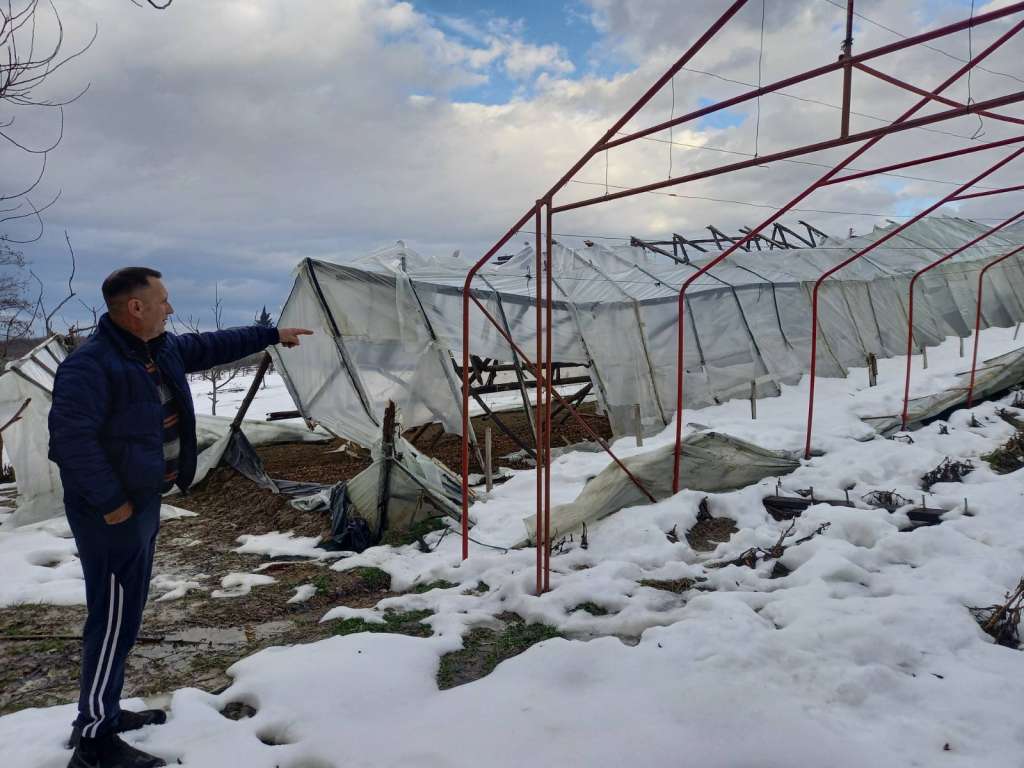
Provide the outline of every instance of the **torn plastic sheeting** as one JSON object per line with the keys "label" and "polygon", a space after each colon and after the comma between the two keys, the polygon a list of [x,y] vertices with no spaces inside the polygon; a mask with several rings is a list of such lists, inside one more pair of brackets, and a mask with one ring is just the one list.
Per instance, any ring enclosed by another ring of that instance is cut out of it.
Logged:
{"label": "torn plastic sheeting", "polygon": [[[428,518],[449,517],[456,521],[461,520],[461,480],[448,470],[419,452],[406,440],[399,438],[394,455],[385,455],[380,441],[372,448],[373,464],[349,480],[292,502],[293,507],[306,511],[329,511],[331,515],[332,540],[337,547],[359,551],[367,546],[379,543],[385,532],[391,530],[406,530]],[[352,540],[354,530],[362,531],[357,541]]]}
{"label": "torn plastic sheeting", "polygon": [[[995,395],[1008,389],[1024,380],[1024,347],[982,362],[976,373],[973,395],[975,401]],[[925,422],[966,403],[968,387],[970,383],[970,371],[957,375],[955,384],[941,391],[911,399],[908,404],[907,428],[915,428]],[[901,413],[872,417],[862,417],[862,421],[870,425],[883,436],[900,431],[902,424]]]}
{"label": "torn plastic sheeting", "polygon": [[[300,442],[328,442],[333,438],[323,430],[311,431],[303,424],[292,424],[245,419],[241,422],[241,427],[249,441],[253,446]],[[209,447],[227,434],[233,418],[196,414],[197,447],[200,452]]]}
{"label": "torn plastic sheeting", "polygon": [[[281,315],[281,323],[320,330],[299,348],[275,350],[275,360],[300,411],[339,435],[369,448],[380,434],[376,416],[391,399],[404,414],[406,427],[440,420],[453,435],[461,429],[461,398],[446,356],[468,343],[472,354],[501,362],[513,359],[507,341],[471,302],[469,338],[463,339],[463,289],[467,264],[459,259],[422,257],[400,244],[346,266],[304,261]],[[679,324],[678,288],[702,262],[672,264],[638,246],[597,246],[575,250],[557,244],[553,250],[552,359],[587,367],[600,413],[607,415],[615,436],[636,432],[638,407],[643,434],[658,433],[674,415]],[[738,252],[693,283],[686,297],[686,408],[696,408],[749,394],[752,380],[757,398],[776,395],[782,383],[796,383],[809,367],[811,292],[821,273],[892,231],[893,224],[861,236],[832,240],[804,250]],[[867,354],[887,357],[905,354],[908,282],[916,271],[985,231],[984,225],[964,219],[931,216],[850,265],[820,287],[818,376],[844,376],[848,367],[863,365]],[[1024,228],[1002,231],[928,272],[917,284],[914,337],[919,345],[934,345],[950,334],[965,336],[974,322],[977,274],[993,256],[1009,252],[1023,241]],[[510,332],[524,350],[535,348],[535,260],[528,246],[510,258],[483,266],[474,296],[492,317],[507,320]],[[1014,257],[990,272],[982,313],[984,326],[1005,326],[1024,318],[1024,258]]]}
{"label": "torn plastic sheeting", "polygon": [[[792,452],[773,451],[722,433],[710,431],[689,435],[682,443],[682,483],[684,488],[707,492],[725,492],[745,487],[768,477],[786,475],[799,467],[799,461]],[[586,523],[596,521],[627,507],[646,505],[650,501],[616,463],[611,463],[587,484],[579,496],[572,502],[551,509],[551,539],[564,535]],[[674,445],[668,445],[623,459],[623,464],[658,501],[672,496]],[[532,516],[524,518],[529,541],[536,540],[536,518]]]}

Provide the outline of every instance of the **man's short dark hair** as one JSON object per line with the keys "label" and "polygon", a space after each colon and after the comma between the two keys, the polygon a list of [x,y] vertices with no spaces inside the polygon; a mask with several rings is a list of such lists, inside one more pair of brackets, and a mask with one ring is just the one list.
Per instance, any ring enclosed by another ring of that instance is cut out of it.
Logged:
{"label": "man's short dark hair", "polygon": [[102,284],[102,293],[108,309],[119,299],[139,289],[147,287],[149,278],[162,278],[161,272],[147,267],[126,267],[117,270],[109,275]]}

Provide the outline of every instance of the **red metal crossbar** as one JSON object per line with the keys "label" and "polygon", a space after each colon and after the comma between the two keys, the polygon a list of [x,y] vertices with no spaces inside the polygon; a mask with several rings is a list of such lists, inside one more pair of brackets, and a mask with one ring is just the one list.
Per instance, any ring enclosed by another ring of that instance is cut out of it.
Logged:
{"label": "red metal crossbar", "polygon": [[[908,325],[905,382],[903,405],[901,413],[901,428],[906,429],[908,418],[910,384],[912,368],[915,286],[918,279],[923,275],[941,264],[950,260],[964,251],[1004,229],[1024,216],[1023,210],[1012,217],[993,227],[967,243],[937,259],[915,272],[909,283],[908,296]],[[994,190],[998,192],[1006,190]]]}

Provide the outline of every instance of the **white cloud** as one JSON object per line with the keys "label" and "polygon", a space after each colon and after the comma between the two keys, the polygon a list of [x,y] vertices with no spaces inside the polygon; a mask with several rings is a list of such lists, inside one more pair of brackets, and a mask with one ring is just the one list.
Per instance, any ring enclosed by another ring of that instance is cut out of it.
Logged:
{"label": "white cloud", "polygon": [[[564,48],[534,41],[522,23],[498,19],[482,26],[460,19],[430,17],[411,4],[387,0],[219,2],[202,9],[176,2],[169,13],[148,13],[101,0],[81,0],[62,9],[69,35],[82,37],[100,23],[98,43],[54,87],[92,82],[86,98],[68,108],[66,141],[51,158],[46,190],[64,189],[64,197],[48,218],[48,243],[28,255],[63,266],[62,227],[70,228],[80,257],[104,273],[121,260],[152,260],[166,271],[188,272],[201,311],[214,280],[251,273],[255,286],[281,283],[281,291],[253,298],[258,304],[283,301],[289,270],[304,255],[345,258],[401,237],[426,251],[477,253],[497,237],[584,152],[726,5],[722,2],[681,5],[671,0],[591,0],[593,16],[606,35],[593,50],[635,63],[617,76],[579,75]],[[781,204],[826,169],[792,162],[695,183],[673,190],[684,197],[647,195],[558,217],[558,231],[593,234],[661,236],[717,224],[726,227],[755,223],[770,212],[758,204]],[[821,0],[767,0],[763,82],[836,58],[842,11]],[[672,173],[742,160],[755,150],[755,103],[733,108],[743,123],[718,129],[695,123],[673,132]],[[592,159],[576,179],[601,185],[570,184],[561,197],[566,200],[602,193],[606,169],[611,186],[650,182],[668,175],[668,133]],[[816,104],[771,95],[761,100],[759,153],[836,135],[839,112]],[[691,66],[744,82],[756,82],[760,35],[760,3],[753,2]],[[825,211],[891,212],[902,195],[923,196],[949,187],[906,179],[904,190],[870,181],[820,192],[801,207]],[[701,98],[720,99],[740,93],[741,85],[686,71],[677,76],[675,114],[695,108]],[[967,142],[916,130],[857,162],[862,168]],[[958,65],[937,53],[902,55],[884,69],[932,86]],[[912,98],[857,75],[854,109],[891,118]],[[862,11],[903,30],[922,29],[915,3],[864,1]],[[501,74],[525,86],[503,105],[474,104],[460,89],[493,82]],[[834,75],[789,90],[796,96],[838,103],[840,78]],[[981,165],[979,158],[906,172],[928,178],[964,178]],[[870,217],[800,213],[835,233],[870,225]],[[666,119],[672,111],[668,87],[630,124],[634,128]],[[1014,87],[1001,76],[978,73],[972,81],[975,99]],[[857,31],[858,51],[896,38],[865,23]],[[962,210],[997,216],[1004,202],[986,198]],[[992,70],[1016,71],[1012,49],[989,62]],[[944,41],[941,46],[965,56],[963,35]],[[969,136],[978,121],[965,120],[946,128]],[[1005,128],[986,120],[986,139],[1009,134]],[[805,159],[833,163],[845,150]],[[854,118],[855,130],[880,125],[869,118]],[[977,30],[974,45],[984,45],[994,32]],[[963,85],[949,93],[966,98]]]}

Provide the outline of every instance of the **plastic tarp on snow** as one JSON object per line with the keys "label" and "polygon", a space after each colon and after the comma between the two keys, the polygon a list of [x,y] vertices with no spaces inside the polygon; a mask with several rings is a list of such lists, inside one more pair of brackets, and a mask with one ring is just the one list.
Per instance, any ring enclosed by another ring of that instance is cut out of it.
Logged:
{"label": "plastic tarp on snow", "polygon": [[[469,264],[460,258],[424,258],[400,244],[346,266],[307,259],[300,264],[279,322],[318,331],[296,349],[274,349],[275,363],[300,411],[332,432],[369,448],[379,438],[381,417],[389,399],[399,405],[405,427],[438,421],[451,433],[461,432],[461,386],[451,360],[461,360],[463,284]],[[681,264],[640,247],[596,245],[575,250],[557,244],[553,254],[553,360],[586,367],[601,411],[609,416],[615,435],[633,433],[635,408],[639,407],[643,432],[656,433],[672,420],[675,411],[678,297],[680,286],[702,262]],[[809,369],[812,284],[823,272],[891,231],[890,227],[845,240],[829,239],[816,248],[738,252],[693,283],[687,294],[685,406],[698,407],[750,394],[752,381],[759,397],[777,395],[781,383],[794,383]],[[864,366],[867,354],[883,357],[906,354],[908,283],[914,272],[987,230],[975,221],[930,217],[906,229],[823,284],[819,298],[820,325],[818,374],[842,377],[850,366]],[[914,336],[917,346],[935,345],[948,335],[967,336],[974,323],[978,273],[987,262],[1024,242],[1024,229],[1009,229],[992,236],[923,276],[917,283]],[[534,296],[537,280],[532,249],[527,247],[497,263],[484,266],[473,283],[473,294],[528,354],[536,348]],[[1016,255],[986,273],[982,326],[1005,326],[1024,318],[1024,266]],[[490,360],[512,361],[510,346],[474,303],[470,303],[470,353]]]}
{"label": "plastic tarp on snow", "polygon": [[[683,488],[712,493],[724,492],[742,488],[766,478],[788,474],[800,466],[794,453],[769,450],[735,437],[711,431],[694,433],[682,441],[682,461],[685,467],[682,482]],[[551,508],[551,540],[577,529],[583,524],[599,520],[624,508],[649,504],[650,500],[617,464],[613,462],[587,483],[575,501]],[[626,467],[658,501],[672,496],[674,445],[667,445],[622,460]],[[536,517],[530,516],[523,519],[530,542],[536,539]]]}
{"label": "plastic tarp on snow", "polygon": [[[48,419],[56,370],[68,353],[64,340],[55,335],[17,360],[8,363],[0,379],[0,425],[6,424],[28,400],[18,419],[3,430],[4,448],[14,468],[18,494],[16,511],[3,522],[2,527],[15,527],[63,515],[63,492],[58,469],[48,458],[49,439]],[[200,452],[195,483],[218,463],[228,443],[231,419],[197,414],[197,436]],[[244,420],[240,428],[253,445],[309,441],[320,442],[332,439],[327,433],[312,432],[303,426]]]}
{"label": "plastic tarp on snow", "polygon": [[[987,360],[980,364],[976,372],[973,395],[975,401],[987,398],[1002,392],[1024,381],[1024,347]],[[970,382],[970,371],[957,374],[955,384],[941,391],[911,399],[908,404],[907,428],[913,428],[948,411],[965,403]],[[886,435],[900,430],[902,425],[901,413],[872,417],[865,417],[861,420],[871,425],[881,434]]]}

